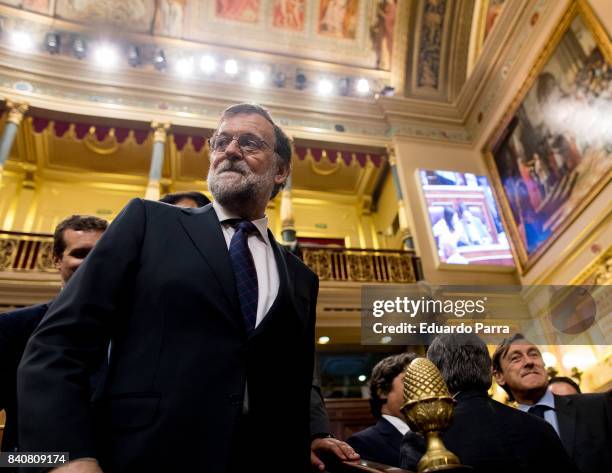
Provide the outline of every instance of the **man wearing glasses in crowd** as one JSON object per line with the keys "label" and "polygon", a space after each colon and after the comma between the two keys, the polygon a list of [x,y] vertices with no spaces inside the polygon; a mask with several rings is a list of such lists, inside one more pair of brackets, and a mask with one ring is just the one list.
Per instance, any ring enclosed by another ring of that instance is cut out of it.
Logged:
{"label": "man wearing glasses in crowd", "polygon": [[[210,142],[211,156],[208,185],[215,202],[199,209],[185,209],[139,199],[131,201],[109,228],[83,266],[52,306],[29,343],[20,366],[19,381],[22,450],[27,451],[69,452],[71,463],[55,470],[73,473],[199,471],[221,473],[253,470],[310,472],[309,404],[313,372],[314,334],[318,279],[302,262],[279,246],[267,228],[266,203],[281,189],[290,173],[291,146],[289,140],[263,107],[242,103],[226,109]],[[87,377],[106,349],[109,337],[114,341],[109,366],[95,393],[92,407],[87,399]]]}

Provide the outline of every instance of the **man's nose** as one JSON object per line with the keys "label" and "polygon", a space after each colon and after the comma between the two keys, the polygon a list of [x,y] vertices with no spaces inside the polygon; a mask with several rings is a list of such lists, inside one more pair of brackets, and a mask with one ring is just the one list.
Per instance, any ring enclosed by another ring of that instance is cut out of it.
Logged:
{"label": "man's nose", "polygon": [[232,139],[230,143],[228,145],[225,151],[226,156],[242,156],[242,150],[239,144],[237,139]]}

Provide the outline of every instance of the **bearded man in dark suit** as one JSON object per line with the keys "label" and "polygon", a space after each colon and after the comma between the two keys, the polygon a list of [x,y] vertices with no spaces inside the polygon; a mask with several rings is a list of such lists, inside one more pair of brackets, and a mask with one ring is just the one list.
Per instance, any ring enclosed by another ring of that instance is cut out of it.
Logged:
{"label": "bearded man in dark suit", "polygon": [[[71,463],[57,469],[58,473],[68,468],[71,473],[199,471],[214,473],[246,471],[264,461],[267,471],[310,471],[309,404],[313,370],[315,313],[319,279],[299,260],[279,246],[267,228],[266,205],[286,181],[290,171],[291,148],[289,140],[263,107],[241,103],[226,109],[210,142],[211,156],[208,183],[215,202],[200,209],[186,209],[138,199],[131,201],[109,228],[93,252],[53,305],[30,341],[21,364],[18,385],[22,401],[20,434],[24,449],[31,451],[69,451]],[[98,384],[91,406],[86,395],[86,378],[106,351],[109,338],[113,340],[108,369]]]}

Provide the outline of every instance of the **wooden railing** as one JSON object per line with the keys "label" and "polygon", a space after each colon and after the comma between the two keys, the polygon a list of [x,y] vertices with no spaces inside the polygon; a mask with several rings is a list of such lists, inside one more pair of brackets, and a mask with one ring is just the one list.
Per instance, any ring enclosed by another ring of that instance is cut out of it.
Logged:
{"label": "wooden railing", "polygon": [[300,245],[299,251],[303,260],[319,277],[323,281],[341,281],[379,283],[413,283],[422,279],[420,260],[413,251],[323,247],[314,245]]}
{"label": "wooden railing", "polygon": [[378,463],[363,460],[354,462],[341,462],[334,463],[332,459],[331,463],[328,459],[326,464],[328,473],[404,473],[412,473],[410,471]]}
{"label": "wooden railing", "polygon": [[49,234],[26,233],[6,231],[0,231],[0,271],[12,270],[13,271],[30,271],[53,272],[57,271],[53,263],[53,236]]}

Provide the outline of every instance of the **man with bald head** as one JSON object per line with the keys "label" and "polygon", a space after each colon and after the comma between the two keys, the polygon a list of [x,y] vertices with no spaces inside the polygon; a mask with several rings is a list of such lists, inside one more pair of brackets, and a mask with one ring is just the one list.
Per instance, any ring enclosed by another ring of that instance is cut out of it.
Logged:
{"label": "man with bald head", "polygon": [[[29,343],[19,373],[19,391],[24,401],[20,434],[27,451],[69,451],[71,463],[56,470],[70,473],[200,471],[220,473],[254,470],[310,472],[309,404],[313,370],[315,311],[318,288],[318,276],[274,241],[265,213],[268,202],[281,189],[290,173],[291,146],[287,137],[264,108],[246,103],[226,108],[210,141],[211,159],[207,183],[215,202],[193,210],[135,198],[117,217],[65,291],[59,297]],[[108,369],[90,406],[85,395],[85,377],[94,367],[93,362],[106,348],[109,337],[114,341]]]}

